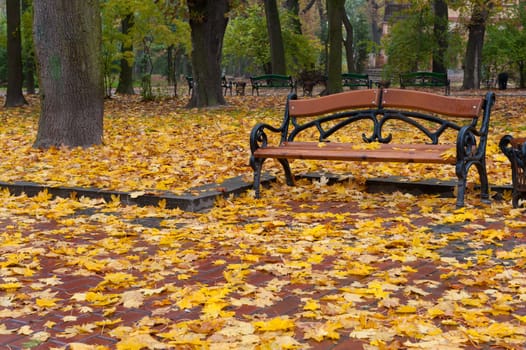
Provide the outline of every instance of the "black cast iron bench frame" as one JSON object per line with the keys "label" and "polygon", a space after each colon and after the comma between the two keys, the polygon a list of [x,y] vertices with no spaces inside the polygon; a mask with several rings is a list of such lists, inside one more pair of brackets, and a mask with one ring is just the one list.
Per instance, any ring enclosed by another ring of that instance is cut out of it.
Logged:
{"label": "black cast iron bench frame", "polygon": [[[289,161],[296,159],[359,161],[374,162],[430,163],[453,165],[458,179],[456,207],[464,207],[464,197],[468,172],[473,165],[478,170],[482,200],[489,201],[489,188],[486,166],[486,151],[491,109],[495,99],[494,92],[488,92],[485,97],[469,98],[458,98],[411,90],[379,88],[356,90],[316,98],[298,99],[296,94],[290,94],[287,99],[283,121],[280,127],[275,127],[266,123],[259,123],[251,130],[250,141],[251,153],[250,162],[254,175],[253,187],[257,199],[260,195],[261,174],[264,161],[269,158],[277,159],[284,169],[287,185],[295,185]],[[415,129],[414,135],[423,135],[427,139],[427,143],[415,139],[414,143],[392,144],[392,134],[384,135],[384,128],[393,122],[400,122]],[[331,142],[331,137],[336,136],[337,132],[345,133],[345,128],[359,121],[368,121],[370,125],[361,134],[362,142],[355,143]],[[441,137],[447,129],[457,131],[456,144],[439,143]],[[299,137],[310,133],[315,134],[315,138],[308,141],[295,141]],[[269,145],[269,137],[273,133],[281,140],[274,146]],[[361,146],[377,141],[379,146],[372,149]]]}

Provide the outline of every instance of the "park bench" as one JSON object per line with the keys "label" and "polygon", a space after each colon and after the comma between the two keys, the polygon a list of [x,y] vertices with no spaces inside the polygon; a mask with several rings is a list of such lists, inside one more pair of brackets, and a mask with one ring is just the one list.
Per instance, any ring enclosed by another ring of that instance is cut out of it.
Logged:
{"label": "park bench", "polygon": [[[228,80],[227,80],[225,76],[224,75],[221,79],[221,86],[223,90],[224,88],[224,95],[226,96],[228,90],[230,90],[230,94],[232,97],[232,82]],[[190,95],[192,94],[193,86],[193,77],[189,76],[184,77],[186,78],[188,85],[188,94]]]}
{"label": "park bench", "polygon": [[404,73],[400,74],[400,87],[403,89],[407,87],[418,87],[427,88],[444,87],[445,91],[445,95],[450,95],[450,81],[445,73],[440,73],[420,71],[418,72],[414,72]]}
{"label": "park bench", "polygon": [[265,74],[267,75],[255,76],[251,76],[250,80],[252,88],[252,96],[255,90],[259,97],[259,89],[262,88],[290,88],[291,93],[295,91],[296,85],[294,81],[291,76],[275,74]]}
{"label": "park bench", "polygon": [[[260,122],[251,130],[250,141],[251,152],[250,163],[254,173],[254,189],[256,198],[260,197],[260,186],[262,167],[266,159],[277,159],[283,168],[288,185],[294,185],[294,180],[289,161],[297,159],[379,162],[422,163],[448,164],[454,166],[458,178],[457,189],[457,207],[463,207],[468,170],[473,166],[478,170],[482,200],[489,200],[489,188],[485,158],[491,108],[494,102],[494,93],[489,91],[485,97],[459,98],[412,90],[378,88],[355,90],[316,98],[298,99],[296,94],[290,94],[286,102],[284,118],[279,128]],[[445,141],[447,132],[455,141]],[[390,142],[398,135],[396,144]],[[403,135],[398,131],[407,129]]]}
{"label": "park bench", "polygon": [[348,73],[343,73],[342,76],[342,86],[344,87],[348,87],[352,89],[360,87],[372,88],[372,80],[370,80],[368,74]]}

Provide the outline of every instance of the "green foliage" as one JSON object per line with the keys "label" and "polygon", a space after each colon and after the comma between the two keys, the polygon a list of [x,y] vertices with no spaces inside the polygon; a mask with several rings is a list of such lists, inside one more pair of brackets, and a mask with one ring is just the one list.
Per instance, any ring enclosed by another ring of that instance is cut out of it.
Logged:
{"label": "green foliage", "polygon": [[[257,74],[265,70],[262,68],[270,62],[270,50],[264,10],[260,4],[240,8],[230,21],[225,34],[223,50],[223,64],[230,69],[237,72],[246,71]],[[307,37],[294,32],[293,18],[291,14],[286,11],[281,11],[280,16],[287,66],[287,73],[294,75],[305,69],[314,66],[321,50],[321,45],[316,39]]]}
{"label": "green foliage", "polygon": [[372,41],[371,40],[370,26],[369,26],[367,14],[368,9],[367,1],[361,0],[352,0],[346,2],[346,11],[353,28],[354,56],[355,67],[348,67],[347,71],[362,72],[365,68],[368,53],[373,51],[370,50]]}
{"label": "green foliage", "polygon": [[[382,38],[382,45],[389,59],[383,71],[391,78],[403,72],[423,70],[424,71],[431,70],[433,53],[437,48],[438,44],[433,32],[433,26],[434,16],[429,2],[421,2],[413,4],[411,8],[403,12],[403,16],[391,22],[391,32]],[[447,36],[448,47],[446,53],[446,61],[448,66],[457,66],[459,58],[463,50],[463,46],[462,33],[456,27],[448,32]]]}
{"label": "green foliage", "polygon": [[[116,75],[120,69],[120,60],[124,58],[131,65],[135,64],[138,56],[142,75],[141,80],[141,86],[150,86],[143,81],[151,76],[152,67],[142,63],[151,62],[156,56],[164,54],[166,49],[171,46],[179,48],[181,52],[190,52],[190,31],[188,23],[177,17],[181,5],[163,2],[155,2],[139,0],[106,0],[102,3],[103,27],[103,55],[105,82],[107,89],[111,87]],[[133,14],[133,24],[127,34],[121,32],[121,20],[129,14]],[[134,52],[124,52],[120,49],[124,46],[133,46]]]}
{"label": "green foliage", "polygon": [[485,73],[488,78],[495,77],[499,72],[508,71],[514,71],[519,73],[521,87],[524,87],[526,74],[526,38],[526,9],[518,5],[514,9],[509,17],[493,25],[488,26],[487,30],[486,41],[483,48],[483,61],[485,69]]}
{"label": "green foliage", "polygon": [[392,22],[391,30],[389,34],[383,37],[382,44],[389,59],[387,70],[393,74],[410,71],[429,70],[433,49],[434,40],[432,30],[432,16],[429,8],[404,11],[405,17]]}

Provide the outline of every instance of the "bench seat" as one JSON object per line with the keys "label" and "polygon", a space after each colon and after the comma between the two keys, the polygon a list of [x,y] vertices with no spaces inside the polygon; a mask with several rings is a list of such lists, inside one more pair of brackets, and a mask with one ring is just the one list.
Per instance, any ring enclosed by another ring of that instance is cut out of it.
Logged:
{"label": "bench seat", "polygon": [[318,143],[314,142],[284,142],[280,146],[274,147],[259,148],[255,151],[254,156],[260,158],[276,158],[299,159],[326,160],[358,161],[377,162],[429,163],[448,164],[455,164],[455,157],[448,157],[455,148],[454,146],[445,144],[431,145],[433,144],[382,144],[378,143],[361,145],[356,145],[344,143],[322,142]]}

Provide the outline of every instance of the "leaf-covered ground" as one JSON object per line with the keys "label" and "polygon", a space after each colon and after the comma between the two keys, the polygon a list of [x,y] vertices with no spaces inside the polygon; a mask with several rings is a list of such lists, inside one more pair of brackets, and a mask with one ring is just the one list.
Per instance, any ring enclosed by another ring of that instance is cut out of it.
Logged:
{"label": "leaf-covered ground", "polygon": [[[264,190],[262,199],[254,200],[250,193],[220,201],[209,212],[193,213],[159,207],[137,207],[87,198],[52,198],[44,192],[35,197],[14,196],[2,190],[0,198],[0,345],[12,348],[141,349],[522,349],[526,341],[526,221],[523,209],[511,209],[508,192],[504,200],[482,205],[473,190],[468,191],[465,208],[455,210],[454,199],[403,194],[370,194],[363,191],[363,178],[390,172],[416,177],[453,176],[446,170],[391,165],[379,167],[355,164],[323,164],[326,171],[352,173],[352,180],[329,186],[322,182],[302,182],[292,189],[279,182]],[[0,182],[28,181],[56,185],[151,191],[159,190],[182,191],[190,187],[243,174],[250,178],[248,163],[248,132],[260,120],[279,123],[284,96],[232,98],[230,107],[203,111],[186,111],[172,102],[145,103],[121,98],[106,102],[105,145],[88,149],[41,151],[30,148],[36,132],[37,106],[2,111]],[[520,134],[525,107],[524,97],[497,97],[488,152],[490,184],[510,184],[509,164],[495,146],[505,133]],[[294,163],[296,170],[319,170],[315,163]],[[282,178],[279,168],[269,163],[266,167]]]}
{"label": "leaf-covered ground", "polygon": [[[169,99],[151,103],[142,103],[139,97],[129,98],[117,97],[107,102],[104,123],[104,145],[85,149],[56,149],[49,151],[42,151],[32,148],[38,125],[38,103],[34,98],[28,108],[1,110],[0,147],[3,151],[0,155],[0,182],[27,181],[55,186],[92,187],[111,190],[134,191],[168,191],[179,193],[191,187],[217,182],[239,175],[251,176],[251,170],[248,165],[250,129],[260,120],[279,126],[282,117],[285,95],[261,97],[229,97],[229,107],[205,110],[185,110],[186,99],[177,100]],[[487,155],[490,184],[510,184],[509,162],[498,149],[498,142],[503,135],[509,133],[515,134],[526,133],[523,123],[525,105],[524,96],[497,96],[497,103],[494,109]],[[295,161],[294,166],[297,172],[319,170],[326,170],[336,173],[351,173],[356,182],[362,182],[367,177],[397,175],[402,175],[417,179],[432,177],[441,179],[456,178],[453,167],[372,163]],[[279,167],[269,161],[264,169],[281,174]]]}

